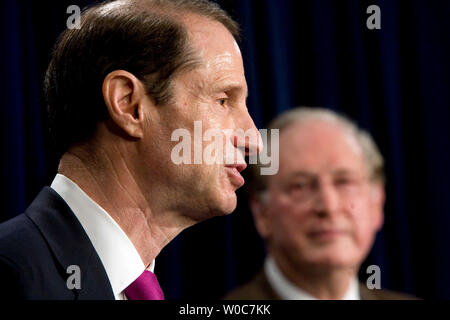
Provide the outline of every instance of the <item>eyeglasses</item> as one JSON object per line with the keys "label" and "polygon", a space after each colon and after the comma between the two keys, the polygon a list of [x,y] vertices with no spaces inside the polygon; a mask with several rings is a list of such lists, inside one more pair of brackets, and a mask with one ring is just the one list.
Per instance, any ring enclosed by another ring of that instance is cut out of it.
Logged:
{"label": "eyeglasses", "polygon": [[347,198],[360,195],[369,180],[367,176],[350,175],[342,175],[322,177],[309,175],[308,177],[304,176],[292,179],[285,184],[285,191],[289,196],[298,201],[306,201],[314,198],[321,193],[322,188],[329,188],[337,193],[339,196]]}

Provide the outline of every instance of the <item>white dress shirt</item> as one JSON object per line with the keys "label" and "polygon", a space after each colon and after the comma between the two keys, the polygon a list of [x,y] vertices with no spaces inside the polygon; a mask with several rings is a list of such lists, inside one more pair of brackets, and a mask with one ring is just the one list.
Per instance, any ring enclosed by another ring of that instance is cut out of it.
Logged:
{"label": "white dress shirt", "polygon": [[[76,184],[71,180],[63,175],[57,174],[50,187],[55,190],[64,200],[73,212],[81,224],[88,236],[100,259],[106,271],[116,300],[126,300],[125,289],[144,272],[145,266],[132,242],[121,228],[107,212],[95,202]],[[153,272],[155,262],[154,260],[148,270]]]}
{"label": "white dress shirt", "polygon": [[[264,271],[270,284],[274,290],[282,300],[317,300],[317,299],[294,284],[283,275],[281,271],[272,257],[268,256],[266,259],[264,266]],[[345,295],[342,300],[360,300],[359,283],[355,277],[351,282],[349,287]]]}

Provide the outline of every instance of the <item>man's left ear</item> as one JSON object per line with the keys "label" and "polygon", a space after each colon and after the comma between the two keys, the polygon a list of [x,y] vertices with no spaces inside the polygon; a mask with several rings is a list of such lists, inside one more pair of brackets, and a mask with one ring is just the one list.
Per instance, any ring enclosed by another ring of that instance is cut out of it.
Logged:
{"label": "man's left ear", "polygon": [[142,138],[143,134],[143,107],[142,103],[145,96],[145,90],[142,82],[129,72],[122,70],[115,70],[106,76],[103,83],[102,90],[105,103],[112,121],[131,137],[138,138]]}
{"label": "man's left ear", "polygon": [[371,193],[372,207],[374,212],[375,218],[374,216],[375,222],[375,227],[377,231],[380,230],[383,225],[384,221],[384,214],[385,196],[385,192],[384,185],[381,183],[373,183],[371,187]]}

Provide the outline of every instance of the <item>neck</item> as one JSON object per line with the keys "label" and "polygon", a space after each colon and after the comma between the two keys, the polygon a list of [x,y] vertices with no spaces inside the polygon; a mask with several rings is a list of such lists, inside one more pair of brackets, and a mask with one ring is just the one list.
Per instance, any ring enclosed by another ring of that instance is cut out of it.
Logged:
{"label": "neck", "polygon": [[182,220],[178,214],[157,200],[166,198],[155,196],[152,202],[149,196],[139,185],[125,159],[119,156],[122,150],[106,150],[97,146],[88,150],[78,147],[73,148],[64,154],[60,161],[58,172],[72,180],[92,199],[110,215],[127,235],[135,247],[146,267],[150,265],[165,245],[184,229],[189,226],[189,222]]}
{"label": "neck", "polygon": [[273,255],[273,257],[277,266],[285,277],[292,283],[317,299],[326,300],[342,300],[350,287],[351,283],[357,275],[355,268],[346,268],[326,266],[303,266],[293,265],[293,263],[280,255]]}

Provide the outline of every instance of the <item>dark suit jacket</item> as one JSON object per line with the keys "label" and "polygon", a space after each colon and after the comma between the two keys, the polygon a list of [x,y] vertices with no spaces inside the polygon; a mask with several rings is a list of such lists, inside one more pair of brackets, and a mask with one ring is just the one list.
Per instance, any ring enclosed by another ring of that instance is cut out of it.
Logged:
{"label": "dark suit jacket", "polygon": [[[105,270],[101,261],[83,228],[71,210],[61,197],[51,188],[45,187],[24,213],[0,225],[0,301],[6,299],[114,299],[114,295]],[[66,282],[71,273],[66,270],[71,265],[77,265],[80,269],[81,288],[69,290]]]}
{"label": "dark suit jacket", "polygon": [[[224,299],[227,300],[280,300],[280,298],[274,290],[268,280],[264,271],[260,271],[250,282],[236,289],[227,295]],[[362,284],[360,284],[360,296],[362,300],[406,300],[417,299],[417,298],[404,294],[386,290],[370,290]]]}

